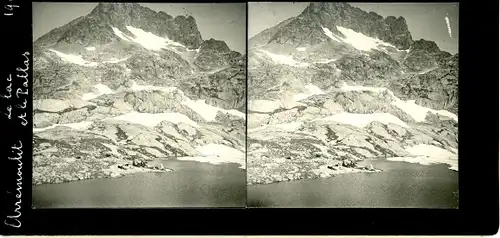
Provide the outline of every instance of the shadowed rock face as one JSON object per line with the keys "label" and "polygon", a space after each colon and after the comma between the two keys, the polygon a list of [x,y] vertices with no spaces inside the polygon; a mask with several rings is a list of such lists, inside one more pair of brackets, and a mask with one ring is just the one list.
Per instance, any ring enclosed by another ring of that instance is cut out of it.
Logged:
{"label": "shadowed rock face", "polygon": [[229,48],[225,42],[211,38],[211,39],[204,41],[200,47],[199,53],[193,63],[202,70],[207,71],[224,68],[229,66],[240,60],[242,56],[239,52],[233,51]]}
{"label": "shadowed rock face", "polygon": [[190,97],[194,99],[205,99],[209,104],[228,109],[236,109],[243,112],[246,111],[246,56],[242,56],[234,59],[233,62],[223,61],[231,66],[213,73],[198,77],[197,79],[190,80],[186,80],[181,83],[182,90]]}

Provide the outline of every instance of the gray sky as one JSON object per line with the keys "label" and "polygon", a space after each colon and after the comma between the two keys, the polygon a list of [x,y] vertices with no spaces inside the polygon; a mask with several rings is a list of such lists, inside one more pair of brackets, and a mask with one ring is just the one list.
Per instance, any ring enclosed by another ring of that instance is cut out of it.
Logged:
{"label": "gray sky", "polygon": [[[200,32],[204,40],[212,38],[219,40],[224,40],[231,49],[245,54],[246,42],[246,15],[246,3],[219,3],[215,4],[209,3],[191,3],[187,4],[181,3],[174,3],[170,4],[164,3],[140,3],[145,6],[155,11],[163,11],[173,16],[184,15],[192,15],[196,20]],[[33,39],[35,40],[44,34],[55,28],[65,25],[72,20],[90,13],[97,3],[65,3],[33,2]]]}
{"label": "gray sky", "polygon": [[[459,36],[458,17],[459,12],[458,3],[350,3],[354,6],[368,12],[373,11],[384,17],[391,16],[403,16],[406,20],[410,31],[414,40],[423,39],[435,41],[440,48],[453,54],[458,52],[458,40]],[[273,26],[290,17],[297,16],[306,8],[309,3],[305,2],[294,2],[296,3],[277,2],[273,3],[259,2],[248,3],[248,36],[249,38],[268,28]],[[450,39],[447,25],[445,19],[448,15],[452,36]]]}

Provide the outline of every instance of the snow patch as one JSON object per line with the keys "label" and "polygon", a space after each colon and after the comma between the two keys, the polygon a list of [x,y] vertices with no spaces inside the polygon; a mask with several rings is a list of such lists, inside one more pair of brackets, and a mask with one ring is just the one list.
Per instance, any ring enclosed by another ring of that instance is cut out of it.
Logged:
{"label": "snow patch", "polygon": [[340,26],[336,26],[339,31],[345,36],[345,38],[341,38],[335,35],[327,28],[323,28],[323,30],[328,37],[335,40],[340,42],[344,42],[349,44],[355,48],[362,51],[369,51],[373,49],[379,49],[385,51],[387,51],[380,47],[386,47],[397,48],[392,45],[376,38],[370,37],[363,34],[355,31],[351,29],[342,27]]}
{"label": "snow patch", "polygon": [[421,106],[415,103],[415,100],[413,100],[403,101],[395,97],[395,101],[391,103],[399,108],[414,118],[415,121],[420,122],[424,122],[428,112],[440,115],[451,118],[456,121],[458,122],[458,116],[455,114],[445,110],[436,110]]}
{"label": "snow patch", "polygon": [[412,163],[418,163],[423,165],[440,164],[448,164],[450,170],[458,171],[458,155],[449,151],[436,146],[424,144],[421,144],[406,148],[406,150],[416,157],[402,157],[388,158],[388,160],[397,161],[402,161]]}
{"label": "snow patch", "polygon": [[96,49],[96,47],[86,47],[85,49],[88,51],[95,51]]}
{"label": "snow patch", "polygon": [[134,38],[128,37],[126,37],[137,43],[150,50],[159,51],[162,49],[167,48],[167,46],[176,46],[185,48],[185,46],[177,42],[173,41],[166,37],[161,37],[154,34],[150,32],[147,32],[139,28],[137,28],[130,26],[126,26],[127,30],[128,30],[135,36]]}
{"label": "snow patch", "polygon": [[90,62],[83,59],[81,55],[66,54],[56,50],[50,49],[49,48],[50,51],[55,53],[58,56],[64,61],[75,64],[83,66],[92,67],[97,66],[98,64],[94,62]]}
{"label": "snow patch", "polygon": [[197,49],[186,49],[187,51],[191,52],[195,51],[194,52],[200,53],[199,52],[201,48],[201,47]]}
{"label": "snow patch", "polygon": [[99,91],[95,93],[93,92],[89,93],[85,93],[82,97],[82,100],[86,101],[91,100],[100,96],[107,94],[113,94],[114,92],[107,86],[103,84],[99,83],[99,84],[93,86]]}
{"label": "snow patch", "polygon": [[40,132],[58,127],[67,127],[71,128],[75,130],[85,130],[92,125],[93,122],[91,121],[83,121],[81,122],[74,123],[60,124],[54,124],[48,127],[40,128],[33,128],[33,132]]}
{"label": "snow patch", "polygon": [[135,35],[136,36],[132,40],[141,45],[146,49],[158,51],[166,47],[166,39],[155,35],[149,32],[143,31],[142,29],[136,28],[130,26],[126,26],[126,27],[131,33]]}
{"label": "snow patch", "polygon": [[337,60],[338,59],[323,59],[325,60],[315,62],[313,63],[327,64],[331,62],[333,62]]}
{"label": "snow patch", "polygon": [[163,121],[167,121],[176,124],[185,123],[194,127],[199,127],[199,125],[195,122],[185,115],[180,113],[159,113],[155,114],[149,113],[132,112],[111,118],[113,119],[130,122],[132,123],[139,124],[149,127],[153,127],[158,125]]}
{"label": "snow patch", "polygon": [[114,59],[106,61],[103,62],[105,63],[118,63],[124,61],[128,59],[128,57],[120,59]]}
{"label": "snow patch", "polygon": [[201,156],[189,157],[178,157],[177,160],[183,160],[203,162],[217,165],[225,163],[234,163],[239,164],[241,169],[246,169],[245,157],[244,152],[231,147],[219,144],[207,144],[196,148]]}
{"label": "snow patch", "polygon": [[126,42],[130,42],[133,40],[128,36],[126,35],[120,30],[118,28],[112,27],[112,29],[115,35],[116,35],[123,40],[128,41]]}
{"label": "snow patch", "polygon": [[217,107],[207,104],[206,104],[205,100],[197,100],[195,101],[185,96],[183,92],[179,90],[175,87],[165,87],[149,85],[140,85],[133,81],[132,80],[132,85],[131,89],[135,91],[155,91],[155,90],[167,92],[172,92],[176,90],[181,94],[183,99],[181,103],[185,105],[202,116],[205,120],[210,121],[215,120],[217,113],[220,112],[233,115],[238,117],[245,118],[245,113],[235,110],[228,110]]}
{"label": "snow patch", "polygon": [[345,91],[368,91],[372,92],[379,93],[386,91],[388,91],[387,88],[379,87],[370,87],[355,85],[357,86],[351,86],[344,82],[343,81],[340,87],[340,90]]}
{"label": "snow patch", "polygon": [[276,63],[278,64],[282,64],[297,67],[306,67],[310,65],[307,63],[302,63],[295,60],[293,58],[291,55],[284,55],[276,54],[269,52],[265,50],[260,49],[260,51],[262,51],[264,53]]}
{"label": "snow patch", "polygon": [[351,29],[345,28],[338,26],[337,25],[337,29],[345,36],[346,36],[345,42],[348,43],[354,47],[359,50],[366,51],[377,48],[377,43],[376,39],[366,36]]}
{"label": "snow patch", "polygon": [[250,100],[248,103],[248,109],[249,111],[262,112],[266,113],[267,112],[272,112],[281,107],[281,103],[277,101],[267,100]]}
{"label": "snow patch", "polygon": [[325,27],[322,27],[322,29],[325,35],[332,39],[333,40],[337,41],[338,42],[343,42],[343,40],[342,39],[331,32],[331,30]]}
{"label": "snow patch", "polygon": [[343,113],[339,113],[316,120],[319,121],[332,121],[344,124],[347,124],[362,128],[365,127],[373,121],[377,121],[387,125],[391,123],[399,125],[408,129],[408,125],[392,114],[386,113],[359,114],[353,113],[341,112]]}
{"label": "snow patch", "polygon": [[178,47],[187,48],[183,44],[173,41],[166,37],[161,37],[154,34],[150,32],[147,32],[139,28],[136,28],[132,26],[126,26],[127,30],[131,32],[135,36],[133,37],[127,35],[117,28],[112,26],[113,31],[118,37],[126,41],[130,42],[134,42],[139,44],[145,48],[149,50],[159,51],[170,46],[174,46]]}
{"label": "snow patch", "polygon": [[412,117],[415,121],[420,122],[424,122],[427,114],[429,112],[441,115],[447,117],[451,118],[458,122],[458,116],[455,114],[445,110],[436,110],[418,105],[415,102],[415,100],[404,101],[396,97],[393,92],[387,89],[388,88],[378,87],[352,86],[348,85],[344,82],[339,89],[346,91],[369,91],[379,93],[386,91],[390,94],[393,100],[391,104],[399,108]]}
{"label": "snow patch", "polygon": [[299,47],[297,48],[296,49],[296,50],[300,51],[304,51],[308,50],[304,47]]}
{"label": "snow patch", "polygon": [[177,88],[175,87],[165,87],[149,85],[140,85],[138,84],[134,81],[132,81],[132,85],[130,89],[134,91],[158,91],[171,92],[177,90]]}
{"label": "snow patch", "polygon": [[309,84],[305,86],[305,87],[307,91],[303,93],[299,93],[293,96],[294,101],[299,101],[315,95],[317,95],[324,94],[324,93],[321,89],[316,86],[312,84]]}
{"label": "snow patch", "polygon": [[181,103],[187,106],[191,109],[196,112],[204,118],[205,120],[210,121],[214,121],[216,117],[218,112],[220,112],[230,114],[238,117],[245,118],[245,114],[236,110],[227,110],[207,104],[206,104],[205,100],[198,100],[194,101],[186,97],[185,96],[185,100]]}
{"label": "snow patch", "polygon": [[268,131],[286,131],[293,132],[297,131],[301,127],[303,123],[301,122],[292,122],[288,123],[267,125],[247,130],[249,132],[253,132],[265,130]]}

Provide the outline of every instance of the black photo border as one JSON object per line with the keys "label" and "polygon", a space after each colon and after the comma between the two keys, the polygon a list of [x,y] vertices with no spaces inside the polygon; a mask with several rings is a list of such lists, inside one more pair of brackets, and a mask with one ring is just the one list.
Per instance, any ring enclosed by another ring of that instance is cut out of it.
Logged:
{"label": "black photo border", "polygon": [[[25,68],[26,55],[28,59],[29,91],[28,95],[21,94],[8,100],[0,97],[0,142],[2,154],[0,167],[2,178],[2,234],[17,235],[491,235],[497,233],[499,224],[499,206],[498,141],[499,123],[498,69],[499,3],[493,0],[459,0],[460,29],[459,52],[460,56],[459,137],[459,209],[272,209],[268,208],[226,209],[35,209],[31,209],[32,153],[32,67],[33,63],[32,36],[32,1],[3,0],[1,20],[2,34],[2,72],[0,80],[0,95],[11,82],[14,96],[17,88],[24,89],[23,80],[15,77],[17,68]],[[12,224],[16,205],[20,205],[20,214],[18,218],[22,225],[18,229],[5,224]],[[7,157],[15,157],[19,151],[10,147],[20,147],[22,141],[22,165]],[[26,113],[27,126],[21,125],[18,116]],[[3,113],[10,104],[12,108],[10,121]],[[22,104],[25,98],[28,102],[25,109],[14,107]],[[5,80],[12,73],[12,82]],[[17,187],[22,187],[19,194]],[[20,198],[22,203],[16,203]]]}

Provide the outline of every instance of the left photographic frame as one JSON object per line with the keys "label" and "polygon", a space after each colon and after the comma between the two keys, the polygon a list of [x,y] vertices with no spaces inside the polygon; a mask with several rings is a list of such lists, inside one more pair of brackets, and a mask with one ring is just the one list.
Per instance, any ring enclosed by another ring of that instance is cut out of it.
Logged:
{"label": "left photographic frame", "polygon": [[245,143],[246,69],[246,3],[79,3],[33,2],[33,166],[32,205],[33,209],[48,208],[183,208],[246,207]]}

